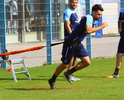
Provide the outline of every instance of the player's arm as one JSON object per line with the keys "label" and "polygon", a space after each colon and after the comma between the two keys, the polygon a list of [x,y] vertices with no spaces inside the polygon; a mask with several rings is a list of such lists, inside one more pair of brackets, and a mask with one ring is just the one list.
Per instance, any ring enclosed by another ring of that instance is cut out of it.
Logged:
{"label": "player's arm", "polygon": [[72,32],[70,25],[70,21],[64,21],[65,25],[65,27],[68,33],[71,34]]}
{"label": "player's arm", "polygon": [[118,31],[119,33],[122,32],[121,20],[118,20]]}
{"label": "player's arm", "polygon": [[87,18],[86,21],[86,28],[87,34],[89,34],[95,32],[108,26],[109,25],[105,22],[102,23],[101,26],[96,27],[92,27],[93,21],[93,17],[91,15],[87,15],[86,18]]}
{"label": "player's arm", "polygon": [[96,27],[92,27],[92,25],[86,25],[86,30],[88,35],[89,34],[95,32],[108,26],[109,25],[105,22],[103,22],[101,26]]}
{"label": "player's arm", "polygon": [[85,16],[82,16],[81,19],[82,20]]}
{"label": "player's arm", "polygon": [[122,13],[120,11],[119,15],[118,24],[118,31],[119,33],[122,32],[122,28],[121,19]]}
{"label": "player's arm", "polygon": [[29,1],[26,5],[26,8],[30,16],[31,16],[32,13],[30,12],[32,12],[30,8],[31,8],[31,3]]}
{"label": "player's arm", "polygon": [[30,16],[31,16],[31,12],[28,7],[27,5],[26,8]]}

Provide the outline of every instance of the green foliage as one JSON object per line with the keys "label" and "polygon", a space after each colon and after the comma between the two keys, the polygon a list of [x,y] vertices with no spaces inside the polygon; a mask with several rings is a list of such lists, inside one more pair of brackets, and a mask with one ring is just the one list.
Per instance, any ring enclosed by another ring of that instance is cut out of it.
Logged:
{"label": "green foliage", "polygon": [[[50,90],[48,82],[48,80],[53,74],[55,70],[59,64],[47,65],[42,66],[40,67],[28,68],[28,70],[32,79],[33,80],[28,80],[26,76],[23,74],[16,74],[18,82],[14,82],[11,72],[8,72],[8,69],[0,70],[0,100],[64,100],[113,100],[123,100],[124,96],[123,87],[124,89],[124,74],[123,76],[124,71],[123,64],[119,72],[120,78],[116,79],[106,79],[106,75],[107,76],[111,75],[114,71],[116,62],[116,58],[106,58],[104,59],[92,59],[91,61],[91,65],[86,68],[83,69],[74,73],[74,77],[75,76],[82,79],[79,81],[73,82],[73,84],[69,84],[64,78],[63,76],[63,72],[67,70],[67,69],[64,70],[57,79],[56,84],[57,90]],[[22,67],[21,69],[15,69],[16,72],[21,71],[22,71]]]}

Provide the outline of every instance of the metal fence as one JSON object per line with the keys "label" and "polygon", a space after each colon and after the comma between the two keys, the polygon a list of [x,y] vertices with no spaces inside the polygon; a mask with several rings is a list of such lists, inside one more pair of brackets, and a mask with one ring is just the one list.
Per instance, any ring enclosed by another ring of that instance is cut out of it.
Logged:
{"label": "metal fence", "polygon": [[[6,35],[7,47],[8,51],[12,51],[17,50],[24,49],[40,45],[46,45],[46,28],[46,24],[49,19],[47,15],[46,14],[46,5],[45,0],[6,0],[5,5],[6,3]],[[100,34],[98,33],[94,33],[93,32],[91,41],[92,45],[92,58],[101,57],[111,57],[115,56],[117,50],[117,46],[119,41],[119,36],[117,24],[120,9],[123,8],[122,5],[124,2],[119,0],[112,0],[115,2],[110,2],[106,0],[91,0],[91,6],[97,3],[101,4],[101,5],[104,9],[104,11],[102,17],[102,22],[105,21],[109,24],[109,27],[105,28],[102,32],[102,36],[101,37],[97,37],[95,36]],[[68,6],[68,0],[51,0],[52,8],[51,6],[52,14],[52,42],[54,43],[58,42],[63,41],[64,37],[64,28],[63,15],[64,11]],[[27,65],[27,66],[31,67],[35,66],[39,66],[47,63],[47,50],[45,47],[44,49],[36,51],[25,53],[15,55],[11,55],[10,58],[24,58]],[[53,63],[56,62],[60,62],[62,47],[62,45],[57,45],[59,46],[52,47],[53,56]],[[85,2],[85,0],[79,0],[79,2],[78,6],[76,10],[78,15],[79,15],[79,19],[80,17],[86,14],[86,3],[90,3],[89,2]],[[82,43],[83,43],[86,48],[87,43],[85,39]],[[16,6],[13,5],[16,4]]]}
{"label": "metal fence", "polygon": [[[49,19],[46,13],[47,13],[46,8],[49,3],[45,3],[47,2],[44,0],[6,0],[6,27],[7,39],[7,43],[11,43],[26,42],[44,41],[46,40],[46,27]],[[52,39],[54,40],[63,39],[63,36],[59,33],[63,33],[63,13],[64,11],[67,7],[68,6],[68,2],[53,2],[56,0],[51,0],[51,2],[52,10],[51,8],[52,14],[52,19],[49,20],[52,20]],[[13,36],[13,39],[9,38]]]}

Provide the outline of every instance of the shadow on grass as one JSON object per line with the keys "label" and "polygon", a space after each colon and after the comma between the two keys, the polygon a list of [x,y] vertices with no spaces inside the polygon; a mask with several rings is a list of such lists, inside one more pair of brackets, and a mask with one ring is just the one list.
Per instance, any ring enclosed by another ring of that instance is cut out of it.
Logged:
{"label": "shadow on grass", "polygon": [[[78,76],[74,75],[74,77],[81,78],[106,78],[108,76]],[[51,78],[53,76],[37,76],[40,77],[47,77]],[[57,76],[59,77],[63,77],[64,79],[64,75],[62,76]]]}
{"label": "shadow on grass", "polygon": [[57,87],[57,90],[52,90],[48,87],[36,87],[32,88],[26,88],[28,89],[24,88],[7,88],[7,90],[14,90],[27,91],[85,91],[87,89],[97,89],[97,87]]}
{"label": "shadow on grass", "polygon": [[[46,80],[48,81],[50,77],[51,78],[53,76],[37,76],[41,78],[31,78],[31,80]],[[75,76],[74,74],[75,77],[80,78],[106,78],[106,76]],[[0,80],[15,80],[12,78],[0,78]],[[17,80],[28,80],[28,78],[17,78]],[[59,81],[63,81],[64,79],[64,76],[57,76],[63,78],[63,79],[56,79]],[[45,79],[45,77],[46,77],[46,78]],[[42,78],[43,78],[44,79],[42,79]]]}
{"label": "shadow on grass", "polygon": [[[49,79],[53,76],[52,75],[50,76],[36,76],[40,78],[45,78],[45,77]],[[64,78],[64,74],[63,76],[57,76],[60,77]]]}
{"label": "shadow on grass", "polygon": [[[15,80],[12,78],[0,78],[0,80]],[[46,79],[34,78],[31,78],[31,80],[48,80]],[[17,80],[28,80],[28,78],[17,78]]]}
{"label": "shadow on grass", "polygon": [[15,80],[12,78],[0,78],[0,80]]}
{"label": "shadow on grass", "polygon": [[76,76],[74,77],[85,78],[106,78],[108,76]]}

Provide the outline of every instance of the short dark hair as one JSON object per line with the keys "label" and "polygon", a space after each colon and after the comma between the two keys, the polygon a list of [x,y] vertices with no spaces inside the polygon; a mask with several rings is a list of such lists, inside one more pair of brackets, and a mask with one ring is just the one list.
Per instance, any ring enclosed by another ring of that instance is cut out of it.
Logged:
{"label": "short dark hair", "polygon": [[104,10],[99,4],[95,4],[92,8],[92,11],[96,11],[101,10],[99,11],[104,11]]}

